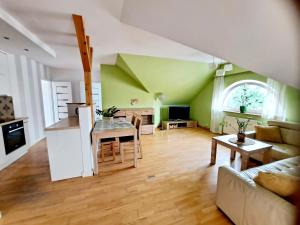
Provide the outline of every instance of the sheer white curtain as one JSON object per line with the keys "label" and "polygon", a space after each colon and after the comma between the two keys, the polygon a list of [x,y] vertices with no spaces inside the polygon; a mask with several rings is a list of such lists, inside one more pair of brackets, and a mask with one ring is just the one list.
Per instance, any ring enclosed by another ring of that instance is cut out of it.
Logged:
{"label": "sheer white curtain", "polygon": [[269,120],[276,120],[285,121],[286,119],[286,103],[285,99],[286,85],[283,84],[275,80],[268,78],[267,81],[267,93],[263,107],[262,118]]}
{"label": "sheer white curtain", "polygon": [[224,82],[224,76],[216,76],[214,80],[213,96],[212,101],[211,114],[211,118],[210,131],[214,133],[222,133],[222,128],[221,123],[223,119],[223,102]]}

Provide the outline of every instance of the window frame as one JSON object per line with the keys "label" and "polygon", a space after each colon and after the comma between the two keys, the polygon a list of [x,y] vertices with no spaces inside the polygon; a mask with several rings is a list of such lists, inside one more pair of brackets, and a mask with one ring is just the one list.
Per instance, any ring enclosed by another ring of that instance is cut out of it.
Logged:
{"label": "window frame", "polygon": [[[226,106],[227,98],[231,91],[240,86],[247,84],[259,86],[263,88],[267,91],[267,84],[264,82],[256,80],[240,80],[242,81],[238,81],[231,84],[227,87],[226,87],[224,91],[222,104],[223,112],[239,113],[241,112],[237,109],[230,108]],[[247,113],[242,113],[245,114],[259,116],[261,116],[262,112],[263,111],[258,111],[253,110],[249,111],[245,112]]]}

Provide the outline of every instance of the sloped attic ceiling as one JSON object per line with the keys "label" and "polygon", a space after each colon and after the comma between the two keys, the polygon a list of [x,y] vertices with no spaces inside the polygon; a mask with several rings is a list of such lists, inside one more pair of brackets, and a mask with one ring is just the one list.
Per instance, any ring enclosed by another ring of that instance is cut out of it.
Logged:
{"label": "sloped attic ceiling", "polygon": [[125,54],[119,54],[119,59],[117,62],[117,66],[121,68],[128,73],[129,73],[132,78],[154,96],[157,93],[163,93],[166,97],[163,103],[166,104],[187,104],[195,96],[208,80],[214,74],[215,70],[210,68],[207,63],[203,63],[179,60],[145,56],[141,56]]}
{"label": "sloped attic ceiling", "polygon": [[295,87],[300,87],[300,16],[294,3],[298,0],[268,0],[264,1],[258,0],[247,0],[243,1],[237,0],[222,1],[216,0],[188,0],[184,1],[178,0],[166,0],[162,1],[156,0],[124,0],[122,16],[122,21],[129,24],[157,34],[199,50],[203,51],[234,63],[257,73],[268,76]]}

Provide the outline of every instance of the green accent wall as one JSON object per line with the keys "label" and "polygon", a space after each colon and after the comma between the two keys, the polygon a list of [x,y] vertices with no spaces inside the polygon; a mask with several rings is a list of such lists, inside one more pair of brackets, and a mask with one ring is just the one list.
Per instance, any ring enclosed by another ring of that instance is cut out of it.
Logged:
{"label": "green accent wall", "polygon": [[[197,120],[200,126],[206,127],[210,126],[211,107],[213,88],[213,78],[216,71],[209,68],[209,64],[179,60],[154,57],[120,54],[118,56],[116,65],[101,65],[102,92],[103,98],[103,108],[107,108],[114,105],[120,108],[134,108],[151,107],[155,109],[155,125],[158,126],[161,120],[168,120],[168,105],[190,105],[191,109],[191,118]],[[287,102],[287,120],[292,121],[300,122],[300,90],[288,86],[286,94]],[[242,80],[257,80],[262,82],[266,82],[267,78],[263,76],[234,65],[233,70],[226,73],[225,80],[225,88],[233,83]],[[164,93],[166,99],[162,102],[155,99],[155,95],[160,92]],[[138,104],[134,105],[130,105],[130,100],[138,98]],[[241,116],[241,114],[229,113],[224,113],[234,116]],[[250,116],[256,119],[261,119],[257,116]]]}
{"label": "green accent wall", "polygon": [[124,61],[128,67],[127,71],[132,71],[133,76],[152,94],[163,92],[166,97],[162,104],[168,105],[177,104],[175,105],[184,104],[188,104],[191,100],[207,82],[207,81],[216,70],[210,68],[207,63],[194,62],[174,59],[162,58],[155,57],[124,54],[119,54],[117,62],[117,66],[124,68]]}
{"label": "green accent wall", "polygon": [[[161,120],[168,120],[168,105],[187,105],[204,86],[211,77],[215,73],[215,69],[211,69],[208,64],[204,63],[154,57],[123,54],[118,54],[116,65],[101,65],[102,92],[103,98],[103,108],[107,108],[114,105],[120,108],[134,108],[151,107],[155,109],[155,125],[158,126]],[[162,103],[154,97],[157,93],[163,93],[166,97]],[[130,100],[135,98],[139,100],[138,104],[134,105],[130,105]]]}
{"label": "green accent wall", "polygon": [[[154,103],[154,99],[152,95],[148,93],[142,88],[138,82],[133,79],[125,72],[118,67],[113,65],[101,65],[102,87],[102,93],[103,109],[108,108],[112,106],[116,106],[120,108],[126,108],[149,107],[153,107]],[[140,99],[138,105],[131,106],[130,100],[136,98]]]}
{"label": "green accent wall", "polygon": [[[213,89],[213,83],[214,81],[212,77],[205,86],[196,96],[190,103],[191,109],[191,118],[197,120],[200,126],[210,128],[211,112],[211,108]],[[287,120],[289,121],[300,122],[300,91],[292,87],[288,86],[286,91],[287,111]],[[244,69],[236,66],[235,65],[232,72],[227,72],[224,78],[224,82],[225,88],[234,83],[238,81],[245,80],[255,80],[263,82],[266,82],[267,78],[266,77]],[[244,114],[230,113],[228,112],[223,115],[227,115],[243,117],[249,117],[260,120],[262,119],[258,116]]]}

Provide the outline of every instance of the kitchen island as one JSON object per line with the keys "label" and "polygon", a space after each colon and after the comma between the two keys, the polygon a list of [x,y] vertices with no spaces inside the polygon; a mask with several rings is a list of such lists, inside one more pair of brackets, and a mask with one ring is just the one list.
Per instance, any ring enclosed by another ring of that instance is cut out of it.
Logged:
{"label": "kitchen island", "polygon": [[47,146],[50,169],[51,180],[54,181],[77,177],[93,176],[93,165],[90,133],[92,128],[91,109],[89,106],[79,106],[79,117],[72,117],[66,118],[46,128],[45,131],[47,139]]}

